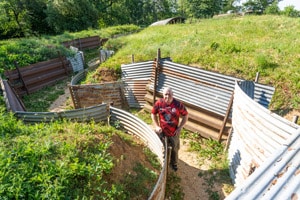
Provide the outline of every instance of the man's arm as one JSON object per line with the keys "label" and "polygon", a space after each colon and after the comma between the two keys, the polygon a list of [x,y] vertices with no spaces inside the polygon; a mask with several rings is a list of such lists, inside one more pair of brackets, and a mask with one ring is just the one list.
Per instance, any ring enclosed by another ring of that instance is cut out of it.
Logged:
{"label": "man's arm", "polygon": [[180,134],[180,132],[181,130],[188,120],[188,114],[184,116],[183,116],[181,120],[180,124],[176,130],[175,133],[175,135]]}
{"label": "man's arm", "polygon": [[157,115],[156,115],[152,113],[151,114],[151,118],[154,124],[155,128],[155,132],[157,133],[161,133],[162,131],[161,127],[160,127],[158,122]]}

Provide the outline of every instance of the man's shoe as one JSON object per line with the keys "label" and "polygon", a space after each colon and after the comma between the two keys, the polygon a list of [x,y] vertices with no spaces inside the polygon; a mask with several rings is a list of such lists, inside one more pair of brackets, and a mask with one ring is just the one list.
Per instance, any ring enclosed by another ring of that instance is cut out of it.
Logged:
{"label": "man's shoe", "polygon": [[177,165],[172,165],[172,169],[176,172],[178,169]]}

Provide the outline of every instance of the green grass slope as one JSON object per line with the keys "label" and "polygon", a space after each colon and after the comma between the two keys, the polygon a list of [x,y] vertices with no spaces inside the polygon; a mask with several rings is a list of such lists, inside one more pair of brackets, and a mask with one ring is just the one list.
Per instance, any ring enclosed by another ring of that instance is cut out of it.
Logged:
{"label": "green grass slope", "polygon": [[266,15],[262,16],[248,16],[228,18],[210,19],[202,20],[195,22],[183,24],[149,27],[138,33],[127,36],[109,40],[105,48],[118,52],[114,56],[105,63],[105,66],[119,69],[121,64],[130,63],[132,54],[133,54],[136,62],[149,60],[153,60],[156,56],[158,48],[162,53],[162,57],[166,57],[170,56],[174,62],[189,65],[196,66],[204,69],[238,77],[250,80],[254,80],[257,72],[260,73],[259,83],[273,85],[276,89],[270,108],[273,110],[287,110],[300,108],[300,32],[300,19],[290,18],[279,16],[273,16]]}

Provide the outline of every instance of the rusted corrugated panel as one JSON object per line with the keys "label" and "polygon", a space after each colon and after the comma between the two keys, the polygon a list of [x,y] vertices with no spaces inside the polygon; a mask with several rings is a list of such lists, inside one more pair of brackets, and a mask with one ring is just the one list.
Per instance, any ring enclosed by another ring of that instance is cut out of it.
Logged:
{"label": "rusted corrugated panel", "polygon": [[[232,121],[233,127],[233,131],[229,149],[230,170],[230,174],[236,186],[240,185],[257,169],[264,165],[265,161],[273,157],[277,150],[287,143],[287,142],[295,133],[300,127],[297,125],[273,113],[248,97],[237,83],[234,92],[233,115]],[[273,164],[276,164],[275,160]]]}
{"label": "rusted corrugated panel", "polygon": [[47,61],[41,62],[25,67],[20,68],[13,70],[5,71],[5,75],[8,79],[9,82],[14,89],[18,95],[22,96],[27,93],[29,94],[38,91],[44,87],[49,86],[54,84],[58,81],[66,79],[72,71],[72,67],[69,61],[64,57],[58,58]]}
{"label": "rusted corrugated panel", "polygon": [[80,38],[68,41],[66,41],[62,43],[65,47],[69,48],[71,46],[75,47],[81,50],[97,48],[98,46],[99,48],[101,44],[100,37],[98,36],[90,36],[92,37]]}
{"label": "rusted corrugated panel", "polygon": [[127,106],[126,100],[125,100],[123,92],[123,87],[124,87],[122,82],[112,82],[108,83],[98,84],[78,85],[74,85],[70,86],[70,89],[73,101],[75,108],[80,108],[87,107],[103,103],[111,103],[116,107],[122,108],[126,108]]}
{"label": "rusted corrugated panel", "polygon": [[24,111],[26,110],[25,107],[23,103],[15,93],[8,83],[7,80],[2,80],[4,79],[0,78],[0,83],[3,93],[4,99],[6,104],[7,110],[14,112],[19,111]]}

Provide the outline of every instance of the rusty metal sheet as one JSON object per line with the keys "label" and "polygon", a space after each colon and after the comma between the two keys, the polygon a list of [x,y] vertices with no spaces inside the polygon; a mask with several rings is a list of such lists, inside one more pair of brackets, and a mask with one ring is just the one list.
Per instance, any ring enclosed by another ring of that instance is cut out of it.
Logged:
{"label": "rusty metal sheet", "polygon": [[44,87],[52,85],[56,83],[57,81],[66,79],[72,71],[72,67],[69,61],[64,57],[60,58],[52,59],[51,60],[37,63],[26,67],[18,68],[14,70],[5,71],[5,75],[11,85],[19,96],[21,96],[35,92],[43,88]]}
{"label": "rusty metal sheet", "polygon": [[20,111],[24,111],[26,110],[24,105],[23,103],[15,93],[10,86],[7,81],[8,80],[2,80],[4,79],[0,78],[0,82],[1,88],[3,92],[3,94],[5,101],[7,109],[8,110],[13,112]]}

